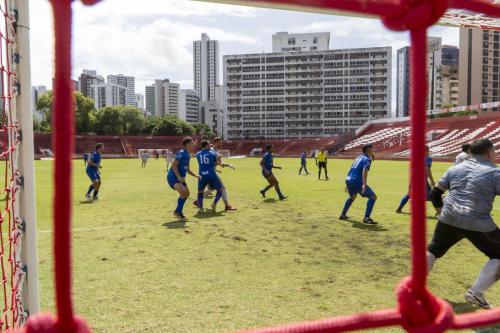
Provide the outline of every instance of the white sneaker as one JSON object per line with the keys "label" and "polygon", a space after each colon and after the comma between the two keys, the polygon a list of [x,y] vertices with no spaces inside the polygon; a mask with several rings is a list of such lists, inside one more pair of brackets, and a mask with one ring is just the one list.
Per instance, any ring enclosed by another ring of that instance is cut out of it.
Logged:
{"label": "white sneaker", "polygon": [[494,307],[485,299],[484,294],[476,293],[474,290],[470,289],[465,293],[465,300],[480,307],[484,309],[490,309]]}
{"label": "white sneaker", "polygon": [[91,199],[91,198],[90,194],[88,194],[87,193],[86,198],[89,202]]}

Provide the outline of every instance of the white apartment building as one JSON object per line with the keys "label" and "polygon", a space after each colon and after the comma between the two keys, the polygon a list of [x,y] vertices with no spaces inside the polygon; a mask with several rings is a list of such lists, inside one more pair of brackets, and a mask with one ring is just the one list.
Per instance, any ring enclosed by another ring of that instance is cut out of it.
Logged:
{"label": "white apartment building", "polygon": [[100,109],[106,107],[122,105],[124,106],[127,105],[127,95],[128,89],[122,86],[122,85],[110,83],[102,83],[93,85],[91,91],[92,95],[90,97],[94,100],[96,109]]}
{"label": "white apartment building", "polygon": [[226,139],[267,138],[303,138],[328,136],[334,134],[354,131],[369,120],[389,117],[391,112],[391,97],[392,47],[387,47],[316,51],[292,53],[288,52],[233,55],[224,56],[224,65],[225,109],[226,125],[224,130]]}
{"label": "white apartment building", "polygon": [[329,50],[330,40],[330,32],[310,33],[299,33],[291,34],[287,32],[278,32],[272,36],[272,47],[273,53],[286,52],[315,51]]}
{"label": "white apartment building", "polygon": [[154,116],[159,117],[169,115],[179,116],[180,98],[180,85],[177,83],[173,83],[166,79],[164,80],[156,80],[154,85],[155,89],[155,111]]}
{"label": "white apartment building", "polygon": [[190,123],[194,123],[195,124],[199,123],[199,98],[197,92],[194,90],[185,90],[181,90],[180,105],[179,114],[179,118]]}
{"label": "white apartment building", "polygon": [[35,119],[39,121],[43,121],[44,119],[44,114],[36,110],[36,105],[38,101],[38,100],[43,94],[47,93],[47,87],[45,86],[33,86],[32,89],[32,102],[31,100],[32,113]]}
{"label": "white apartment building", "polygon": [[94,85],[106,83],[103,77],[99,75],[97,75],[97,71],[93,70],[85,70],[85,68],[79,78],[79,88],[82,94],[87,97],[91,97],[93,93],[93,89],[92,86]]}
{"label": "white apartment building", "polygon": [[155,97],[156,91],[154,83],[153,85],[145,87],[145,112],[146,116],[154,116],[156,112],[156,95]]}
{"label": "white apartment building", "polygon": [[121,85],[127,89],[127,105],[131,106],[135,106],[135,78],[131,76],[126,76],[122,74],[117,74],[119,75],[108,75],[107,78],[107,82],[113,84]]}
{"label": "white apartment building", "polygon": [[215,99],[215,86],[219,85],[219,43],[215,40],[211,40],[207,34],[203,33],[200,40],[193,42],[193,67],[194,89],[196,90],[201,101],[210,101]]}
{"label": "white apartment building", "polygon": [[397,50],[397,69],[396,108],[396,117],[407,117],[409,113],[410,104],[409,97],[410,68],[410,47],[408,46]]}
{"label": "white apartment building", "polygon": [[145,95],[139,94],[135,94],[134,105],[137,108],[143,111],[145,110],[144,101],[145,103],[144,96]]}

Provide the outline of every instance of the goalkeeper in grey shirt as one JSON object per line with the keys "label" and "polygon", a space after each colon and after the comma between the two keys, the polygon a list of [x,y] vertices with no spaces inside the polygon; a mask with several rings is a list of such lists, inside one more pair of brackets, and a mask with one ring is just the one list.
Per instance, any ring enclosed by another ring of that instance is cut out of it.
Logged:
{"label": "goalkeeper in grey shirt", "polygon": [[[479,276],[472,286],[465,294],[465,300],[486,309],[493,308],[484,296],[484,292],[500,279],[500,230],[492,219],[491,214],[495,197],[500,195],[500,169],[494,164],[495,156],[495,150],[491,141],[487,139],[478,139],[471,144],[471,158],[449,169],[430,194],[431,201],[439,214],[437,223],[433,238],[428,247],[427,261],[429,272],[437,259],[443,257],[449,249],[463,239],[467,239],[480,251],[490,259],[481,271]],[[448,189],[449,193],[443,201],[442,196]]]}

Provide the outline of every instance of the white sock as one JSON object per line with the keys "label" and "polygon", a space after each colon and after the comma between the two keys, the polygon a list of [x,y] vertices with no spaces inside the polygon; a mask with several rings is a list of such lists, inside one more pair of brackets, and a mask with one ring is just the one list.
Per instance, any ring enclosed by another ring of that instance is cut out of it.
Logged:
{"label": "white sock", "polygon": [[225,188],[223,187],[221,190],[222,198],[226,206],[229,206],[228,198],[227,193]]}
{"label": "white sock", "polygon": [[427,253],[427,273],[430,273],[433,268],[434,264],[437,259],[432,253],[428,252]]}
{"label": "white sock", "polygon": [[482,269],[479,276],[471,288],[476,293],[482,294],[496,282],[500,279],[500,259],[490,259]]}

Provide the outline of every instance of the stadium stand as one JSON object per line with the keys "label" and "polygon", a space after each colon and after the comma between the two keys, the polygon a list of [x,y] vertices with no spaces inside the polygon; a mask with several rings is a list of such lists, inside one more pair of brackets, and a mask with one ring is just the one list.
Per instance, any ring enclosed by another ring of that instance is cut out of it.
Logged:
{"label": "stadium stand", "polygon": [[[462,144],[470,142],[478,138],[489,138],[494,142],[497,153],[500,153],[500,112],[490,112],[484,114],[468,116],[460,116],[445,118],[429,119],[427,125],[427,142],[430,147],[432,156],[438,158],[446,160],[452,159],[460,152]],[[387,120],[385,121],[379,121],[369,124],[359,132],[355,139],[345,145],[346,146],[337,153],[341,156],[351,157],[359,153],[360,147],[365,144],[370,143],[374,145],[378,157],[390,159],[408,158],[410,153],[410,145],[411,141],[409,120],[401,121]]]}

